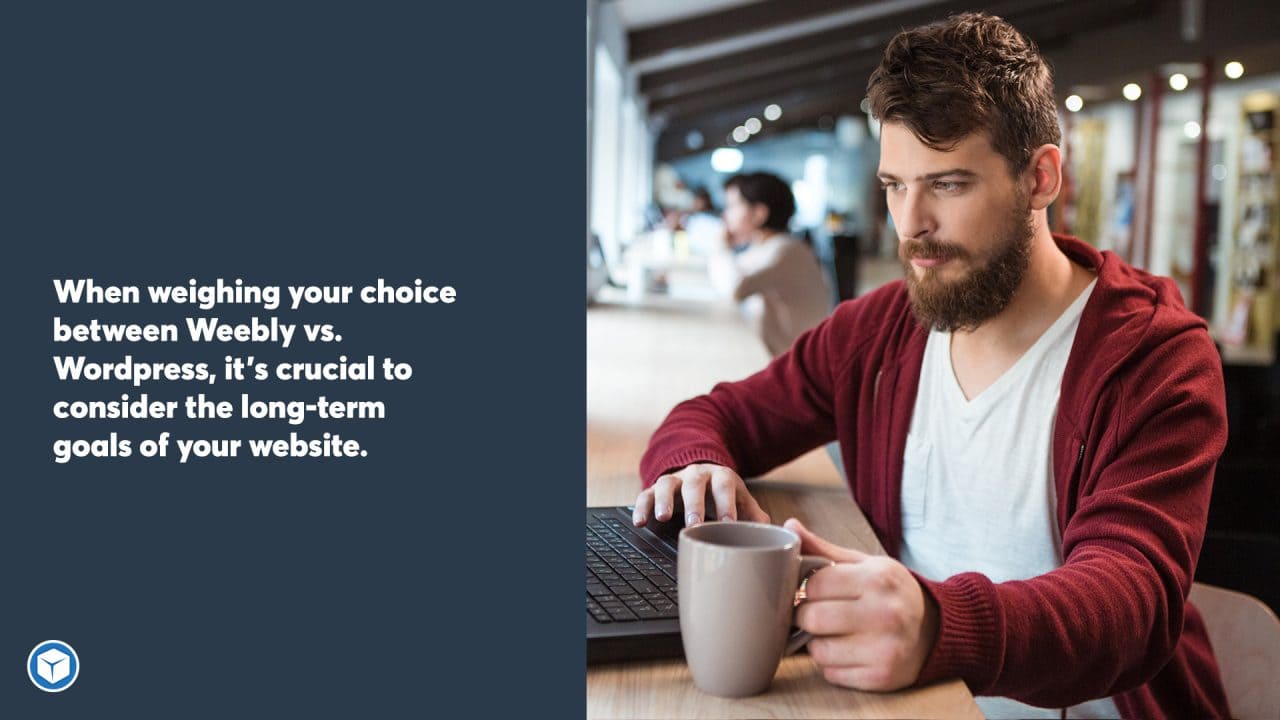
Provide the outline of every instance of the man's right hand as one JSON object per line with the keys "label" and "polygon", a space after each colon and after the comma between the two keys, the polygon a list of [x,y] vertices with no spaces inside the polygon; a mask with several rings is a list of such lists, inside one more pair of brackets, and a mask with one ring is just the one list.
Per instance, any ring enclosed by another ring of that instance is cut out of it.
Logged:
{"label": "man's right hand", "polygon": [[[674,473],[660,476],[654,484],[640,493],[636,499],[632,522],[637,526],[643,526],[652,516],[660,521],[668,521],[674,512],[677,495],[683,500],[686,526],[693,526],[705,521],[708,511],[714,513],[711,518],[722,520],[742,520],[769,523],[771,518],[748,492],[743,479],[730,468],[713,464],[692,464]],[[714,507],[705,507],[708,494]]]}

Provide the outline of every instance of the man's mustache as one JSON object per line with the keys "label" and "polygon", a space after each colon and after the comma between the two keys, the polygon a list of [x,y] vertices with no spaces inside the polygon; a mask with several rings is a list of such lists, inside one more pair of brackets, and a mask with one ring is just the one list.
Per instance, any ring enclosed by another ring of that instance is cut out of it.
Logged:
{"label": "man's mustache", "polygon": [[967,257],[968,253],[959,246],[930,239],[913,239],[899,244],[899,255],[902,260],[909,261],[916,258],[925,259],[947,260]]}

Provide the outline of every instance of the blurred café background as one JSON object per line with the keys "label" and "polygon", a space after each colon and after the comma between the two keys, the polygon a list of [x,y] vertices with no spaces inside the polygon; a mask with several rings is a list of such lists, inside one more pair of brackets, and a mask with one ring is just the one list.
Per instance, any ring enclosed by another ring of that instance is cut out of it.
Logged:
{"label": "blurred caf\u00e9 background", "polygon": [[[587,194],[588,474],[636,472],[637,446],[678,399],[762,368],[769,356],[752,338],[741,309],[719,296],[707,273],[708,257],[722,238],[723,182],[736,172],[771,171],[790,183],[797,206],[790,233],[810,243],[830,283],[833,304],[900,277],[895,235],[876,178],[879,127],[866,111],[865,86],[887,40],[898,30],[973,9],[999,14],[1035,40],[1054,68],[1064,140],[1065,190],[1050,211],[1051,225],[1178,283],[1188,306],[1205,318],[1222,353],[1231,436],[1217,473],[1209,530],[1196,579],[1250,593],[1280,611],[1280,303],[1280,117],[1280,4],[1273,0],[1019,0],[986,3],[931,0],[587,0]],[[592,459],[627,444],[608,468]],[[710,194],[710,208],[695,201],[699,189]],[[830,462],[818,452],[806,462]]]}

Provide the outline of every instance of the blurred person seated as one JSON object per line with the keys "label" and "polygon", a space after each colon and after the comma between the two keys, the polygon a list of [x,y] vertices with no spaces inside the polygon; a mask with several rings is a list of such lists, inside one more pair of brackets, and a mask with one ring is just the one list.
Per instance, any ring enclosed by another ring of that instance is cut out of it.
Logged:
{"label": "blurred person seated", "polygon": [[831,310],[831,293],[828,282],[812,249],[787,233],[788,224],[795,211],[795,202],[788,184],[775,175],[762,172],[732,176],[725,184],[726,200],[723,213],[724,229],[719,245],[708,260],[712,284],[724,295],[744,303],[743,309],[773,358],[785,352],[802,333],[818,324]]}

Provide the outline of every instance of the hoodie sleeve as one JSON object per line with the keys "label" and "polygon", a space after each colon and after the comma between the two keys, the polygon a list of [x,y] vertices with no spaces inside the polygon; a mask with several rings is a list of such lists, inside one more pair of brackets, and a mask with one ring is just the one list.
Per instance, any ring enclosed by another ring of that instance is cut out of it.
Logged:
{"label": "hoodie sleeve", "polygon": [[1024,581],[996,584],[979,574],[967,572],[942,581],[919,580],[940,607],[941,622],[936,644],[921,674],[921,683],[955,676],[964,679],[975,694],[1003,695],[1038,706],[1059,707],[1120,693],[1145,683],[1169,663],[1184,627],[1184,611],[1204,533],[1215,464],[1225,445],[1227,432],[1221,364],[1203,325],[1178,331],[1168,340],[1134,355],[1103,390],[1087,440],[1081,443],[1069,493],[1075,505],[1062,533],[1064,564],[1052,572]]}
{"label": "hoodie sleeve", "polygon": [[765,369],[741,381],[720,383],[707,394],[677,404],[654,434],[641,461],[641,478],[647,488],[661,475],[698,461],[728,466],[744,477],[759,475],[835,438],[833,407],[835,368],[847,366],[850,353],[838,351],[849,346],[849,329],[859,312],[850,302],[822,323],[799,337],[792,348],[772,361]]}

